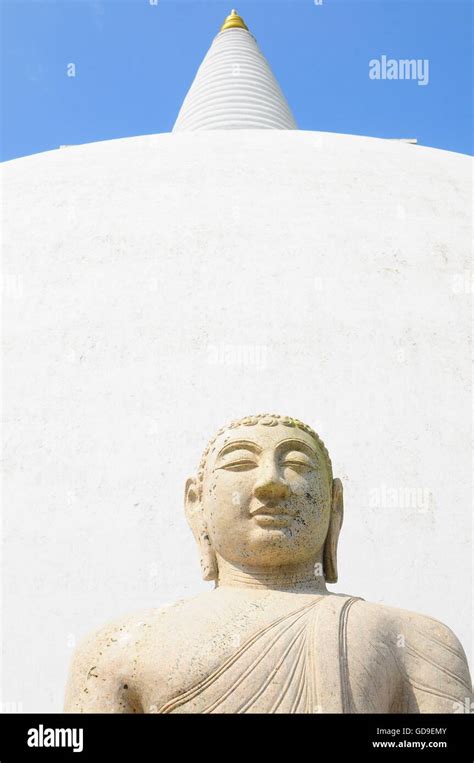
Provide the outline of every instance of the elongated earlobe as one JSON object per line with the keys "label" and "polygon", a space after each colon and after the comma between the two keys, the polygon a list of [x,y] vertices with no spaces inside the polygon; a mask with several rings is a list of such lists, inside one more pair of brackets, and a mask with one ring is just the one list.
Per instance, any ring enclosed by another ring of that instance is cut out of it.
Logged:
{"label": "elongated earlobe", "polygon": [[200,557],[201,573],[204,580],[207,581],[217,580],[218,574],[217,558],[213,550],[207,532],[200,539],[199,543],[200,553]]}
{"label": "elongated earlobe", "polygon": [[343,519],[343,487],[340,479],[336,478],[333,481],[331,512],[331,516],[323,554],[323,568],[325,579],[327,583],[336,583],[338,578],[337,563],[337,548],[339,535]]}
{"label": "elongated earlobe", "polygon": [[218,572],[217,559],[211,543],[203,515],[199,495],[199,486],[197,482],[194,478],[187,479],[185,490],[185,511],[188,523],[192,531],[199,549],[202,578],[207,581],[217,580],[218,576]]}

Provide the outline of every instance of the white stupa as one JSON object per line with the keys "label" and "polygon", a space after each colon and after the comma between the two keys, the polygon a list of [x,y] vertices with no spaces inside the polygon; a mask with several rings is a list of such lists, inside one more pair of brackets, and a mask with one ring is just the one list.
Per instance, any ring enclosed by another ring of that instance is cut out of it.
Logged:
{"label": "white stupa", "polygon": [[174,131],[229,129],[296,129],[296,124],[283,94],[265,58],[259,49],[255,39],[236,10],[232,10],[212,44],[185,99],[175,124]]}
{"label": "white stupa", "polygon": [[396,141],[296,129],[286,101],[245,25],[234,13],[212,45],[182,107],[173,132],[73,146],[7,162],[3,169],[3,282],[4,550],[4,698],[22,701],[24,711],[60,711],[66,673],[75,640],[110,617],[184,597],[201,589],[198,558],[182,512],[184,480],[197,466],[201,450],[216,429],[235,417],[266,411],[292,415],[314,426],[329,448],[335,472],[344,482],[346,514],[340,547],[338,590],[435,616],[451,626],[469,651],[471,621],[465,586],[470,558],[470,364],[465,342],[471,326],[471,161],[467,156]]}

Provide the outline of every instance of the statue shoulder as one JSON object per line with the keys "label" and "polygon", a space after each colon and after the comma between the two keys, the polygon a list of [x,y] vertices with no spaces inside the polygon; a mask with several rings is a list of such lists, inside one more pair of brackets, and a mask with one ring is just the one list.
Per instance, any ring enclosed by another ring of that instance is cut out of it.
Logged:
{"label": "statue shoulder", "polygon": [[432,639],[442,649],[453,649],[465,658],[464,652],[460,643],[456,636],[450,628],[440,621],[430,616],[391,606],[384,604],[371,602],[352,596],[354,605],[352,617],[360,621],[368,622],[381,635],[396,637],[405,635],[412,640],[423,637]]}
{"label": "statue shoulder", "polygon": [[404,691],[407,712],[466,712],[465,707],[472,707],[472,688],[469,670],[465,653],[459,639],[449,627],[435,618],[422,614],[388,606],[361,601],[353,607],[354,627],[364,628],[370,631],[370,637],[384,642],[389,648],[398,668]]}
{"label": "statue shoulder", "polygon": [[401,609],[395,609],[397,616],[397,623],[401,625],[411,639],[421,638],[430,639],[442,649],[454,650],[465,656],[461,645],[457,637],[451,629],[444,623],[428,615]]}
{"label": "statue shoulder", "polygon": [[118,617],[87,633],[81,640],[76,650],[76,655],[99,654],[105,659],[115,659],[122,652],[125,645],[133,640],[139,639],[145,627],[149,627],[153,623],[160,611],[159,609],[147,609]]}
{"label": "statue shoulder", "polygon": [[173,612],[185,605],[186,600],[180,600],[175,603],[161,608],[142,610],[113,620],[84,636],[75,650],[70,668],[66,692],[65,708],[66,712],[138,712],[139,702],[135,697],[134,682],[142,646],[147,639],[153,639],[162,624],[169,631],[169,620]]}
{"label": "statue shoulder", "polygon": [[139,646],[148,633],[173,618],[173,614],[182,610],[191,599],[181,599],[158,608],[150,608],[137,611],[117,618],[86,634],[80,642],[76,650],[76,656],[97,655],[108,662],[123,659],[125,654],[130,654],[133,645]]}

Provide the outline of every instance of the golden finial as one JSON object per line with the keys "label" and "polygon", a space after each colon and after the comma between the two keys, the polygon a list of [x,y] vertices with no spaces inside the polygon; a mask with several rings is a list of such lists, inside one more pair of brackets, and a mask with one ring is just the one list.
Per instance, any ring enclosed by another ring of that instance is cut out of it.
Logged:
{"label": "golden finial", "polygon": [[224,23],[222,26],[220,31],[224,31],[230,29],[236,28],[240,28],[244,29],[248,31],[248,28],[245,23],[243,19],[240,17],[235,9],[232,9],[230,15],[226,18]]}

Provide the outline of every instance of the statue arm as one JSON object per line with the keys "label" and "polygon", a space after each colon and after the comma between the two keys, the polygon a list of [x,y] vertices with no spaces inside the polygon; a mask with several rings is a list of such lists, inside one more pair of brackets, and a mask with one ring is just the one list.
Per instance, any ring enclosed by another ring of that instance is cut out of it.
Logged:
{"label": "statue arm", "polygon": [[133,689],[133,683],[128,676],[126,653],[119,639],[114,638],[115,630],[109,628],[85,639],[77,648],[72,661],[67,685],[64,709],[66,713],[139,713],[143,711]]}

